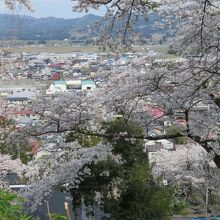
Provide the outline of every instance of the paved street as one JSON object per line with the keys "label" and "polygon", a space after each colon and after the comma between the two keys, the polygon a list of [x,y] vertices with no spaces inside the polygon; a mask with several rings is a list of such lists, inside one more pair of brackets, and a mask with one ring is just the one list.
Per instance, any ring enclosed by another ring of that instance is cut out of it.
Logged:
{"label": "paved street", "polygon": [[172,220],[191,220],[193,218],[191,217],[173,217]]}

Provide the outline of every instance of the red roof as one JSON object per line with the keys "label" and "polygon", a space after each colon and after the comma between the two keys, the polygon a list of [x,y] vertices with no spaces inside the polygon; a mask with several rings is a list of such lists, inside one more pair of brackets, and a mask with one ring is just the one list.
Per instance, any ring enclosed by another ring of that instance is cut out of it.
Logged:
{"label": "red roof", "polygon": [[34,113],[30,110],[22,110],[24,111],[19,111],[15,112],[15,114],[20,115],[30,115]]}
{"label": "red roof", "polygon": [[62,66],[63,65],[59,63],[57,64],[50,64],[49,66],[52,68],[61,68]]}
{"label": "red roof", "polygon": [[60,75],[57,73],[53,73],[52,75],[52,79],[55,80],[59,80],[60,79]]}
{"label": "red roof", "polygon": [[145,108],[150,115],[158,118],[163,116],[163,109],[158,107],[155,107],[150,105],[146,105]]}

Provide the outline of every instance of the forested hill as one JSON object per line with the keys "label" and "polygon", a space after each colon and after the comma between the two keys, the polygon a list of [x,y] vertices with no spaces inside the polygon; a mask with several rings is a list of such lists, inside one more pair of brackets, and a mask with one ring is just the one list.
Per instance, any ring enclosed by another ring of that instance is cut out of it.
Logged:
{"label": "forested hill", "polygon": [[61,40],[70,37],[71,31],[79,32],[88,32],[88,26],[90,26],[100,19],[101,17],[89,14],[79,18],[71,19],[67,19],[51,17],[43,18],[36,18],[28,16],[17,16],[1,14],[0,17],[0,39],[4,40],[11,39],[15,38],[25,40],[37,40],[41,39],[46,40],[54,39]]}
{"label": "forested hill", "polygon": [[[88,38],[92,37],[97,36],[99,31],[95,25],[97,21],[101,20],[102,18],[98,16],[90,14],[84,16],[79,18],[69,19],[57,18],[53,17],[41,18],[36,18],[29,16],[16,16],[12,15],[0,14],[0,40],[18,39],[25,40],[62,40],[66,38],[71,38],[72,35],[75,38]],[[141,30],[144,35],[150,35],[154,33],[161,32],[154,24],[159,18],[154,15],[150,15],[147,21],[141,18],[136,27],[139,31]],[[165,33],[165,30],[161,31]]]}

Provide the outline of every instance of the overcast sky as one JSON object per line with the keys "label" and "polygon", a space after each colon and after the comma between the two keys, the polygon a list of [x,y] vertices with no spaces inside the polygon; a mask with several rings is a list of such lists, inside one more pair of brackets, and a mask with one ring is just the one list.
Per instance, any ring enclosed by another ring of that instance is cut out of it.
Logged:
{"label": "overcast sky", "polygon": [[[17,11],[15,13],[28,15],[36,17],[50,17],[50,16],[62,18],[71,18],[80,17],[84,15],[86,13],[77,13],[72,11],[73,2],[70,1],[72,0],[31,0],[32,5],[34,10],[34,13],[29,13],[31,12],[24,11],[17,9]],[[0,13],[10,13],[8,14],[12,13],[6,9],[5,8],[3,4],[1,2],[0,7]],[[104,13],[104,9],[98,11],[92,10],[88,13],[92,14],[101,15]]]}

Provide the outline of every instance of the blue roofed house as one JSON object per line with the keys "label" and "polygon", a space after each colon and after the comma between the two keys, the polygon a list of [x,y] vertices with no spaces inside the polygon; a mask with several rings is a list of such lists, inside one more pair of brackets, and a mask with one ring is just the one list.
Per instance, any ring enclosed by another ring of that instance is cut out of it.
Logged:
{"label": "blue roofed house", "polygon": [[58,80],[60,81],[55,81],[50,85],[49,89],[46,90],[46,94],[49,95],[61,94],[62,93],[70,92],[73,90],[79,90],[81,89],[83,91],[88,90],[92,90],[96,88],[96,85],[94,81],[90,80],[68,80],[66,81],[62,80]]}
{"label": "blue roofed house", "polygon": [[91,80],[82,80],[81,85],[81,87],[82,91],[87,90],[91,90],[96,88],[95,82]]}

